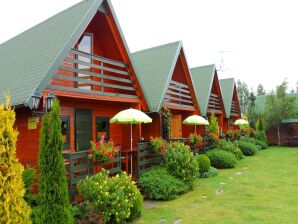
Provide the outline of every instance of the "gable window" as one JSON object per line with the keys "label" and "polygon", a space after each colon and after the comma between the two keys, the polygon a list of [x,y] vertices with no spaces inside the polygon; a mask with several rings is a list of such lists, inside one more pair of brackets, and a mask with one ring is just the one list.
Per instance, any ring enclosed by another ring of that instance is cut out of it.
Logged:
{"label": "gable window", "polygon": [[65,150],[70,149],[70,117],[68,116],[62,116],[61,119],[61,132],[63,140],[64,146],[64,148]]}
{"label": "gable window", "polygon": [[109,117],[105,116],[99,116],[97,117],[96,118],[96,141],[105,140],[105,141],[110,140],[110,128]]}
{"label": "gable window", "polygon": [[[78,44],[77,47],[78,50],[89,54],[92,54],[92,35],[90,34],[84,34],[81,39],[80,39]],[[84,65],[80,64],[77,65],[77,68],[81,70],[87,71],[91,71],[91,67],[85,64],[87,63],[91,64],[92,63],[92,59],[90,58],[79,55],[78,55],[77,59],[80,61],[84,62]],[[91,84],[82,82],[77,82],[77,88],[85,89],[87,90],[91,90]],[[87,80],[91,80],[91,76],[86,74],[80,73],[79,72],[76,76]]]}

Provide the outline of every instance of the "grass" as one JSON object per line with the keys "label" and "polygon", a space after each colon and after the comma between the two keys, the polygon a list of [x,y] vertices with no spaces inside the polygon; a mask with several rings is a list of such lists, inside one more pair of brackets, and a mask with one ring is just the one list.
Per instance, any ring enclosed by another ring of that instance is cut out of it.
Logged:
{"label": "grass", "polygon": [[[172,201],[162,202],[151,202],[156,204],[156,207],[145,209],[142,218],[136,221],[137,224],[148,223],[172,223],[179,219],[181,224],[193,223],[216,224],[249,224],[267,224],[282,223],[287,224],[298,223],[298,148],[275,147],[271,147],[266,150],[259,151],[256,156],[249,157],[239,162],[236,168],[225,170],[220,170],[219,176],[207,179],[197,179],[194,190]],[[222,193],[218,195],[214,193],[218,189],[223,189]]]}

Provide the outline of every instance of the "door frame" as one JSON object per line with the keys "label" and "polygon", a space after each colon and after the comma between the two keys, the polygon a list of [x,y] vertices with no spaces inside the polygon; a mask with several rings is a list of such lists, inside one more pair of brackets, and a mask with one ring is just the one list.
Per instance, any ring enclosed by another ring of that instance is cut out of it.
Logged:
{"label": "door frame", "polygon": [[91,111],[91,139],[93,136],[93,116],[92,109],[88,108],[74,108],[74,151],[76,152],[81,150],[76,150],[78,149],[77,146],[78,148],[77,141],[77,129],[76,120],[77,110],[87,110]]}

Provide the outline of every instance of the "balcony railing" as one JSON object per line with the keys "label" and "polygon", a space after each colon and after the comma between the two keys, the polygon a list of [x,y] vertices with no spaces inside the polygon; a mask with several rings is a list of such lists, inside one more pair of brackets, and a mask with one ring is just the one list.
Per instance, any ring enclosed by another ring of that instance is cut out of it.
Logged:
{"label": "balcony railing", "polygon": [[164,105],[177,106],[175,107],[189,108],[194,109],[194,105],[190,91],[188,85],[172,80],[171,79],[166,95],[164,103]]}
{"label": "balcony railing", "polygon": [[49,86],[50,89],[61,90],[73,92],[95,94],[97,95],[114,96],[129,98],[138,98],[134,84],[130,77],[131,75],[128,71],[128,65],[122,62],[116,61],[96,55],[87,53],[74,49],[72,49],[62,63],[54,76],[54,78]]}
{"label": "balcony railing", "polygon": [[238,109],[237,105],[235,101],[232,101],[231,110],[231,115],[234,116],[238,116]]}
{"label": "balcony railing", "polygon": [[211,111],[216,113],[217,112],[221,112],[222,110],[221,106],[220,101],[219,95],[211,93],[210,95],[208,107],[208,111],[210,111],[211,113]]}

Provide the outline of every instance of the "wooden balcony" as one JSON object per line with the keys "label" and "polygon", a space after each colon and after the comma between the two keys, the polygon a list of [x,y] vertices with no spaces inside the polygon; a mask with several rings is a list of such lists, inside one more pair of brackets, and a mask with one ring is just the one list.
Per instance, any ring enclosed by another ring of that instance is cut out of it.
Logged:
{"label": "wooden balcony", "polygon": [[128,70],[128,65],[122,62],[116,61],[96,55],[87,53],[74,49],[72,49],[62,63],[53,78],[48,88],[50,89],[70,92],[90,94],[102,96],[107,96],[138,99],[137,91],[131,78],[131,75]]}
{"label": "wooden balcony", "polygon": [[232,101],[231,110],[231,116],[236,117],[240,114],[238,114],[238,109],[237,105],[235,101]]}
{"label": "wooden balcony", "polygon": [[179,108],[186,109],[195,110],[194,105],[190,91],[188,85],[172,80],[171,79],[166,96],[164,101],[164,105],[166,106],[170,106]]}
{"label": "wooden balcony", "polygon": [[220,99],[218,95],[216,94],[211,93],[210,96],[208,107],[208,112],[211,112],[218,113],[222,112],[221,104],[220,103]]}

